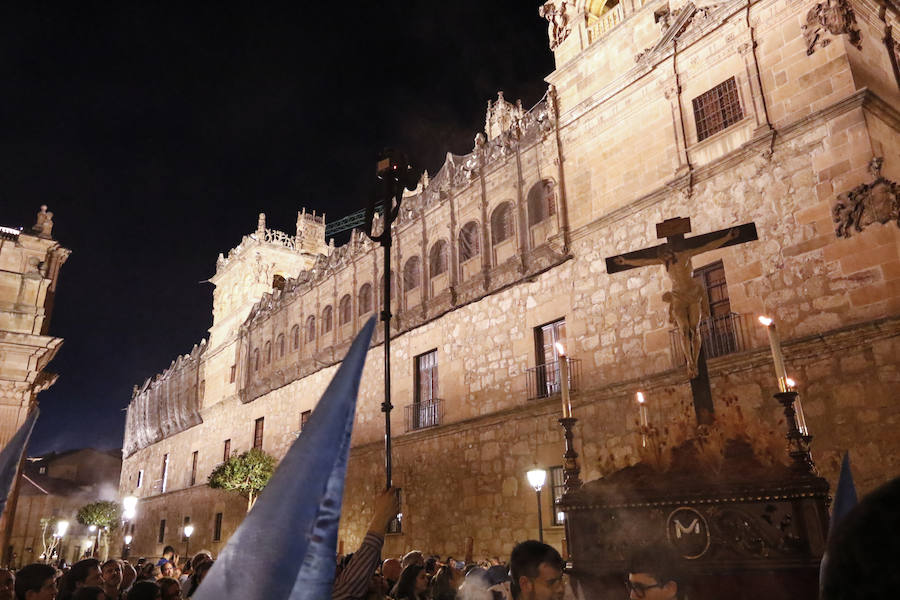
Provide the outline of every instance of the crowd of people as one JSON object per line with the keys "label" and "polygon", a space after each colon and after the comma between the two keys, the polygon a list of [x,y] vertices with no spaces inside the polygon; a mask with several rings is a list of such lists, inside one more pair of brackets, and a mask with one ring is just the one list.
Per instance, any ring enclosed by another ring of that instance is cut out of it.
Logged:
{"label": "crowd of people", "polygon": [[8,569],[0,569],[0,600],[181,600],[192,596],[214,562],[209,551],[201,551],[186,561],[179,560],[173,548],[166,546],[163,557],[151,562],[142,558],[132,565],[128,560],[112,559],[102,562],[96,558],[85,558],[68,567],[63,561],[54,565],[39,563],[30,564],[15,572]]}
{"label": "crowd of people", "polygon": [[[532,540],[515,545],[507,563],[496,557],[477,563],[426,555],[414,549],[401,557],[381,559],[386,528],[399,509],[396,490],[389,490],[376,497],[375,513],[359,550],[338,560],[331,600],[562,600],[572,596],[574,590],[565,582],[565,562],[552,546]],[[39,563],[27,565],[16,572],[0,568],[0,600],[179,600],[192,597],[214,563],[211,553],[203,550],[183,563],[168,546],[162,557],[154,561],[139,560],[133,565],[123,560],[112,559],[102,563],[96,558],[85,558],[68,568]],[[885,597],[900,585],[900,571],[892,568],[900,547],[900,536],[895,534],[900,523],[900,479],[895,479],[871,494],[844,518],[828,541],[827,566],[822,570],[822,600],[863,600]],[[639,550],[633,555],[625,577],[623,595],[633,600],[685,600],[686,582],[676,560],[660,548]]]}

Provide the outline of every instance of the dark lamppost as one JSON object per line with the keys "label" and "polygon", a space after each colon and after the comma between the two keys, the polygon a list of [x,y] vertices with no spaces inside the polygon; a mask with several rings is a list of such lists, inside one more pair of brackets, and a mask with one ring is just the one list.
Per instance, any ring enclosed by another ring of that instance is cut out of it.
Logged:
{"label": "dark lamppost", "polygon": [[[366,233],[370,239],[381,244],[384,249],[383,296],[383,309],[380,316],[384,324],[384,401],[381,408],[385,415],[385,463],[387,488],[392,487],[392,467],[390,421],[391,402],[390,357],[391,275],[390,250],[392,242],[391,237],[391,225],[398,216],[404,189],[414,190],[418,181],[405,155],[392,149],[386,149],[379,154],[376,172],[376,186],[371,200],[367,206],[365,215]],[[381,203],[382,231],[376,235],[374,229],[376,204]]]}
{"label": "dark lamppost", "polygon": [[541,490],[545,483],[547,472],[542,469],[536,468],[527,472],[527,478],[531,486],[535,489],[537,500],[538,528],[539,541],[543,543],[543,530],[541,504]]}
{"label": "dark lamppost", "polygon": [[190,538],[194,530],[194,526],[191,524],[186,524],[183,529],[183,533],[185,538],[186,544],[185,556],[189,558],[190,557],[189,550],[189,546]]}

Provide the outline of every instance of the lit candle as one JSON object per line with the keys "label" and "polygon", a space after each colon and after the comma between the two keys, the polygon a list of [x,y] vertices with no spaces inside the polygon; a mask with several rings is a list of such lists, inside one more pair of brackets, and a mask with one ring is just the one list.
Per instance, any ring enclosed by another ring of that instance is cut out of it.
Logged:
{"label": "lit candle", "polygon": [[785,366],[780,341],[773,318],[765,316],[760,316],[758,320],[762,325],[766,327],[779,388],[781,392],[787,391]]}
{"label": "lit candle", "polygon": [[639,420],[641,435],[642,447],[646,447],[647,443],[647,433],[649,426],[649,422],[646,401],[643,392],[636,392],[636,399],[639,410]]}
{"label": "lit candle", "polygon": [[559,370],[563,418],[572,418],[572,410],[569,391],[569,376],[567,359],[565,350],[561,343],[557,342],[555,345],[559,358]]}
{"label": "lit candle", "polygon": [[[802,435],[808,435],[808,428],[806,423],[800,396],[798,395],[794,401],[793,406],[795,413],[795,421],[798,428]],[[795,391],[796,383],[792,378],[785,378],[785,383],[786,391]]]}

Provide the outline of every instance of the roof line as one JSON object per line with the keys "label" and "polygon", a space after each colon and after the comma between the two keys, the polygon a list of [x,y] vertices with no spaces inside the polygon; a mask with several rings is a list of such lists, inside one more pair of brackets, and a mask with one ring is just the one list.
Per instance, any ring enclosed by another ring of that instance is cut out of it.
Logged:
{"label": "roof line", "polygon": [[25,479],[46,495],[50,495],[49,492],[39,485],[33,480],[24,473],[22,473],[22,477]]}

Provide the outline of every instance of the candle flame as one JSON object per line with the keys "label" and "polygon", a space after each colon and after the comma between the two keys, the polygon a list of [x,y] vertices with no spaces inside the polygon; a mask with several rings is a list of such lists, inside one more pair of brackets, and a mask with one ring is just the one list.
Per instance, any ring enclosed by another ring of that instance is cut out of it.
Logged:
{"label": "candle flame", "polygon": [[637,392],[636,394],[636,398],[638,403],[642,404],[645,402],[645,398],[643,393],[641,392]]}
{"label": "candle flame", "polygon": [[763,315],[759,316],[758,320],[762,325],[767,327],[769,326],[774,322],[773,319],[767,316]]}
{"label": "candle flame", "polygon": [[792,388],[796,386],[796,381],[789,377],[785,379],[785,383],[788,388]]}
{"label": "candle flame", "polygon": [[566,356],[565,348],[564,347],[560,342],[556,342],[555,345],[557,351],[560,356]]}

